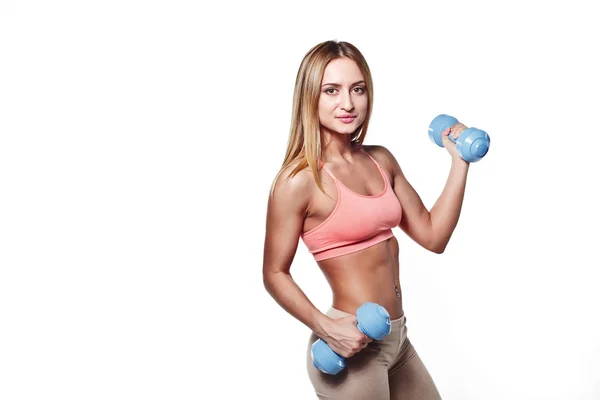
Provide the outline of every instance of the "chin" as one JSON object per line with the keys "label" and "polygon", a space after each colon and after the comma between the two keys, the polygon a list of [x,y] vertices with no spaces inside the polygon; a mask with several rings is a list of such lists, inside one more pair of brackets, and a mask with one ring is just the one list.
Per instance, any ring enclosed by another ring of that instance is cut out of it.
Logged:
{"label": "chin", "polygon": [[351,135],[355,133],[360,127],[360,125],[356,124],[352,124],[344,128],[343,127],[337,130],[340,134],[349,135]]}
{"label": "chin", "polygon": [[341,135],[351,135],[356,131],[355,129],[349,130],[341,130],[337,129],[335,130],[329,130],[332,132]]}
{"label": "chin", "polygon": [[361,125],[358,123],[356,121],[350,124],[345,124],[340,121],[336,120],[330,124],[324,126],[328,131],[332,133],[336,133],[342,135],[351,135],[355,133],[359,129]]}

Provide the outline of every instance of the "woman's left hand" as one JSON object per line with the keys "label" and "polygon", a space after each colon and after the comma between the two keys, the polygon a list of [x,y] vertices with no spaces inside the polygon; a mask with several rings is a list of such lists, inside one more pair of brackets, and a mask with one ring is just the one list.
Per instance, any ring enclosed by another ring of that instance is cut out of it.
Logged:
{"label": "woman's left hand", "polygon": [[448,128],[442,132],[442,143],[444,147],[445,147],[452,157],[458,159],[462,159],[457,152],[455,143],[452,142],[448,137],[450,134],[456,140],[464,130],[468,127],[458,121],[457,123],[450,128]]}

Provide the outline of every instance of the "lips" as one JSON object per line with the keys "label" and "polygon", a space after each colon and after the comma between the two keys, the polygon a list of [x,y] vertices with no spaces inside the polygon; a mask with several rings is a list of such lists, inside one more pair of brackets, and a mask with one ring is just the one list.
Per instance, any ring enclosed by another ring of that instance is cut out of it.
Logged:
{"label": "lips", "polygon": [[354,116],[343,116],[341,117],[337,117],[337,119],[338,119],[344,123],[349,123],[353,122],[356,117]]}

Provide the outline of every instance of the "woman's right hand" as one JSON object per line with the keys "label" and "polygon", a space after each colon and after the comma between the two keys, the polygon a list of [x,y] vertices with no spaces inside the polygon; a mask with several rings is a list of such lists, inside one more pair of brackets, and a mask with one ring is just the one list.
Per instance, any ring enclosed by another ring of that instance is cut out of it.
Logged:
{"label": "woman's right hand", "polygon": [[345,358],[349,358],[367,346],[373,339],[362,333],[357,327],[357,317],[353,315],[341,318],[331,319],[326,331],[326,335],[322,338],[329,346],[333,351]]}

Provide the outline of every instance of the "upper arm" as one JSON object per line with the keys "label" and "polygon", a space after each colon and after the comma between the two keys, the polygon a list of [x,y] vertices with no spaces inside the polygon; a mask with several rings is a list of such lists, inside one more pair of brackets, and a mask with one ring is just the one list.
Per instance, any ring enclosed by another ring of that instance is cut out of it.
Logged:
{"label": "upper arm", "polygon": [[400,203],[402,208],[402,218],[399,227],[411,238],[417,243],[430,251],[433,247],[433,242],[434,238],[430,214],[416,191],[406,178],[398,162],[394,156],[388,149],[383,146],[371,146],[374,153],[379,155],[385,165],[387,170],[391,173],[391,178],[394,188],[394,192]]}
{"label": "upper arm", "polygon": [[280,174],[274,185],[273,192],[268,199],[263,261],[263,276],[276,272],[283,272],[288,273],[295,255],[309,204],[312,175],[305,170],[300,172],[292,178],[288,178],[291,166]]}

